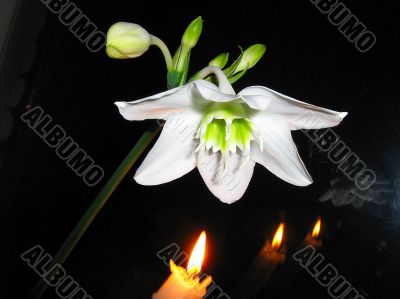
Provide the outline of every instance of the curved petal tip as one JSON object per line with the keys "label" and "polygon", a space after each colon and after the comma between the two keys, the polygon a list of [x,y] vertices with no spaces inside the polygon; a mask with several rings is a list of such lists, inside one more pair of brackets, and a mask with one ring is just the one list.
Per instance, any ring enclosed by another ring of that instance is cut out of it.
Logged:
{"label": "curved petal tip", "polygon": [[243,194],[242,194],[239,196],[231,196],[228,194],[218,194],[220,195],[214,194],[222,203],[227,204],[232,204],[234,203],[243,197]]}
{"label": "curved petal tip", "polygon": [[146,180],[146,178],[137,174],[135,174],[135,176],[133,178],[136,182],[137,183],[144,186],[152,186],[157,185],[159,184],[153,183],[149,180]]}
{"label": "curved petal tip", "polygon": [[119,108],[124,108],[128,106],[128,104],[126,102],[118,101],[113,103]]}
{"label": "curved petal tip", "polygon": [[313,182],[313,180],[311,176],[307,173],[307,176],[303,176],[302,178],[298,178],[296,179],[298,180],[289,182],[290,183],[296,186],[303,187],[305,187],[311,185]]}
{"label": "curved petal tip", "polygon": [[339,117],[342,121],[348,114],[348,112],[340,112],[339,115]]}

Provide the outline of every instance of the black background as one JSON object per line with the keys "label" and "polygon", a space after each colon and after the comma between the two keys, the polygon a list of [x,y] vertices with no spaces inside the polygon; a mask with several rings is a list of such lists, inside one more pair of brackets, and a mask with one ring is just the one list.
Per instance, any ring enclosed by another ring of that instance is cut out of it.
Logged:
{"label": "black background", "polygon": [[[330,180],[344,175],[300,132],[292,133],[303,159],[315,182],[306,188],[293,186],[279,179],[258,164],[249,188],[241,200],[232,205],[223,204],[210,193],[196,170],[172,183],[151,187],[139,186],[132,178],[140,160],[126,177],[95,220],[66,263],[66,270],[95,298],[150,298],[166,278],[170,270],[156,256],[157,251],[174,242],[188,252],[202,229],[208,232],[207,256],[204,269],[228,295],[241,278],[267,238],[271,237],[280,220],[286,223],[286,247],[289,255],[297,247],[318,216],[324,220],[324,228],[322,254],[367,298],[398,298],[400,294],[398,282],[400,261],[399,156],[400,141],[399,102],[399,68],[398,52],[399,27],[395,8],[377,1],[345,3],[377,36],[377,43],[368,53],[361,53],[308,1],[266,1],[262,3],[241,2],[237,3],[193,1],[185,4],[174,2],[159,4],[153,1],[74,1],[103,32],[115,22],[124,21],[141,24],[151,33],[163,39],[173,52],[178,47],[181,35],[187,24],[200,14],[204,20],[203,34],[192,54],[191,72],[195,72],[207,64],[210,59],[222,52],[230,52],[232,58],[239,54],[238,45],[246,47],[254,43],[264,43],[268,47],[265,57],[234,86],[237,91],[249,85],[263,85],[307,102],[339,111],[348,111],[349,115],[335,131],[392,191],[378,197],[380,204],[368,201],[359,209],[350,204],[338,207],[318,200],[331,186]],[[165,90],[166,82],[164,60],[155,47],[138,59],[121,61],[109,59],[104,52],[92,53],[49,12],[37,41],[38,51],[33,66],[25,76],[28,88],[20,105],[11,111],[16,116],[13,133],[3,146],[2,185],[2,218],[7,232],[1,243],[5,251],[5,295],[0,298],[25,298],[39,277],[18,257],[22,252],[37,244],[53,255],[109,177],[152,121],[128,122],[121,117],[113,104],[114,100],[133,100]],[[87,187],[48,146],[18,119],[28,105],[39,105],[54,118],[106,172],[105,179],[95,187]],[[284,290],[277,287],[289,275],[278,269],[269,288],[264,289],[261,298],[330,298],[326,291],[302,269]],[[40,3],[32,6],[32,15],[46,8]],[[53,290],[49,290],[45,298],[57,298]]]}

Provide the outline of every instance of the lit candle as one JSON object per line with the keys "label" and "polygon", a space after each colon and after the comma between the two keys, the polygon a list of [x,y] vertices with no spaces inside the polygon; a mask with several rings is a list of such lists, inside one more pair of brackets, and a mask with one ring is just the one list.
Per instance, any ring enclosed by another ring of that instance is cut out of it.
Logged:
{"label": "lit candle", "polygon": [[269,263],[274,267],[275,267],[280,263],[284,262],[285,257],[284,253],[281,253],[280,251],[282,243],[284,231],[284,225],[285,224],[281,223],[276,232],[273,239],[272,244],[268,241],[267,241],[265,246],[263,247],[262,254]]}
{"label": "lit candle", "polygon": [[284,232],[284,225],[282,222],[277,230],[271,244],[268,239],[267,241],[258,255],[246,272],[242,280],[235,289],[233,298],[241,299],[241,298],[245,299],[252,298],[258,293],[260,289],[266,285],[276,267],[285,260],[285,255],[282,251],[282,247]]}
{"label": "lit candle", "polygon": [[171,259],[170,264],[171,275],[169,277],[159,290],[151,297],[154,299],[200,299],[205,296],[207,287],[212,283],[212,279],[209,275],[201,281],[198,275],[200,273],[205,253],[206,239],[206,233],[202,232],[193,250],[186,269],[176,265]]}
{"label": "lit candle", "polygon": [[308,233],[307,234],[303,242],[304,247],[305,246],[310,245],[317,249],[321,247],[322,243],[322,241],[317,238],[319,238],[322,226],[322,223],[321,218],[318,218],[315,224],[311,233],[310,232]]}
{"label": "lit candle", "polygon": [[[289,289],[296,278],[299,275],[303,272],[303,268],[299,266],[298,262],[291,258],[284,264],[278,276],[274,276],[270,283],[269,288],[265,290],[261,295],[262,298],[267,297],[271,298],[280,297],[284,297],[285,292]],[[321,248],[322,242],[319,238],[321,234],[322,226],[322,222],[321,218],[318,218],[312,230],[308,232],[305,238],[296,249],[295,252],[297,252],[310,245],[316,249]]]}

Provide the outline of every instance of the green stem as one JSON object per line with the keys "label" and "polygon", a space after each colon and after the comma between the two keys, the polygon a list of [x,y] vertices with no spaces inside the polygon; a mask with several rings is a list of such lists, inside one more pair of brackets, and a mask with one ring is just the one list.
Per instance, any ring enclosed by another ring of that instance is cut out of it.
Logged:
{"label": "green stem", "polygon": [[151,35],[151,44],[156,46],[161,50],[165,60],[168,72],[174,71],[173,70],[173,60],[169,50],[165,43],[162,40],[155,36]]}
{"label": "green stem", "polygon": [[[128,172],[146,148],[156,136],[162,127],[159,124],[148,130],[143,135],[104,186],[86,212],[76,225],[55,256],[51,264],[48,268],[49,269],[56,264],[62,265],[86,231],[98,213],[105,204],[115,190]],[[36,285],[31,294],[31,298],[42,298],[42,297],[47,287],[47,285],[42,278]]]}
{"label": "green stem", "polygon": [[179,58],[176,63],[175,68],[176,71],[179,72],[184,72],[187,65],[187,61],[186,63],[187,58],[190,53],[191,49],[186,47],[183,45],[181,45],[181,50]]}

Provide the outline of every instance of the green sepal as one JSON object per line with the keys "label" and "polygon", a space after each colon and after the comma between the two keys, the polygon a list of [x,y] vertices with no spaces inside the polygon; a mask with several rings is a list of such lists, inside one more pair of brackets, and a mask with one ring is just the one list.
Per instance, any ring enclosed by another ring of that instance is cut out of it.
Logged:
{"label": "green sepal", "polygon": [[181,45],[177,50],[174,55],[173,58],[173,65],[174,69],[173,71],[168,73],[168,87],[171,88],[184,85],[186,82],[189,68],[191,52],[190,49],[187,48]]}
{"label": "green sepal", "polygon": [[229,58],[229,53],[221,53],[209,62],[209,66],[213,66],[217,67],[221,69],[225,67],[228,62]]}
{"label": "green sepal", "polygon": [[230,66],[224,70],[223,70],[225,74],[228,78],[232,76],[235,73],[236,69],[240,63],[243,57],[243,49],[239,46],[241,53],[237,59],[230,65],[232,66]]}
{"label": "green sepal", "polygon": [[[189,50],[186,54],[185,60],[183,64],[182,63],[183,70],[180,71],[175,68],[172,72],[168,72],[167,79],[168,84],[168,88],[173,88],[184,85],[186,83],[187,75],[189,69],[190,57],[191,54]],[[180,57],[180,58],[177,59],[181,59],[180,54],[176,54],[177,57]],[[177,53],[181,52],[178,49]]]}
{"label": "green sepal", "polygon": [[179,79],[178,75],[176,71],[170,71],[172,72],[168,72],[167,77],[167,85],[168,89],[170,89],[174,88],[178,86]]}
{"label": "green sepal", "polygon": [[185,59],[183,72],[178,72],[179,82],[179,86],[185,85],[186,81],[189,68],[190,61],[191,51],[188,51],[186,56]]}
{"label": "green sepal", "polygon": [[247,48],[243,53],[243,57],[241,62],[237,68],[236,71],[238,73],[245,69],[246,67],[249,69],[255,66],[258,62],[264,55],[266,52],[266,46],[262,44],[253,44],[253,45]]}
{"label": "green sepal", "polygon": [[183,35],[181,40],[181,44],[189,49],[191,49],[195,47],[200,37],[202,31],[203,25],[203,21],[201,16],[198,17],[192,21],[186,29]]}
{"label": "green sepal", "polygon": [[248,68],[249,70],[248,65],[245,69],[238,73],[237,73],[234,75],[228,78],[228,79],[230,83],[230,84],[234,84],[236,82],[244,76],[248,70]]}
{"label": "green sepal", "polygon": [[181,54],[182,48],[182,46],[179,46],[175,53],[173,57],[173,65],[175,69],[177,65],[177,62]]}

